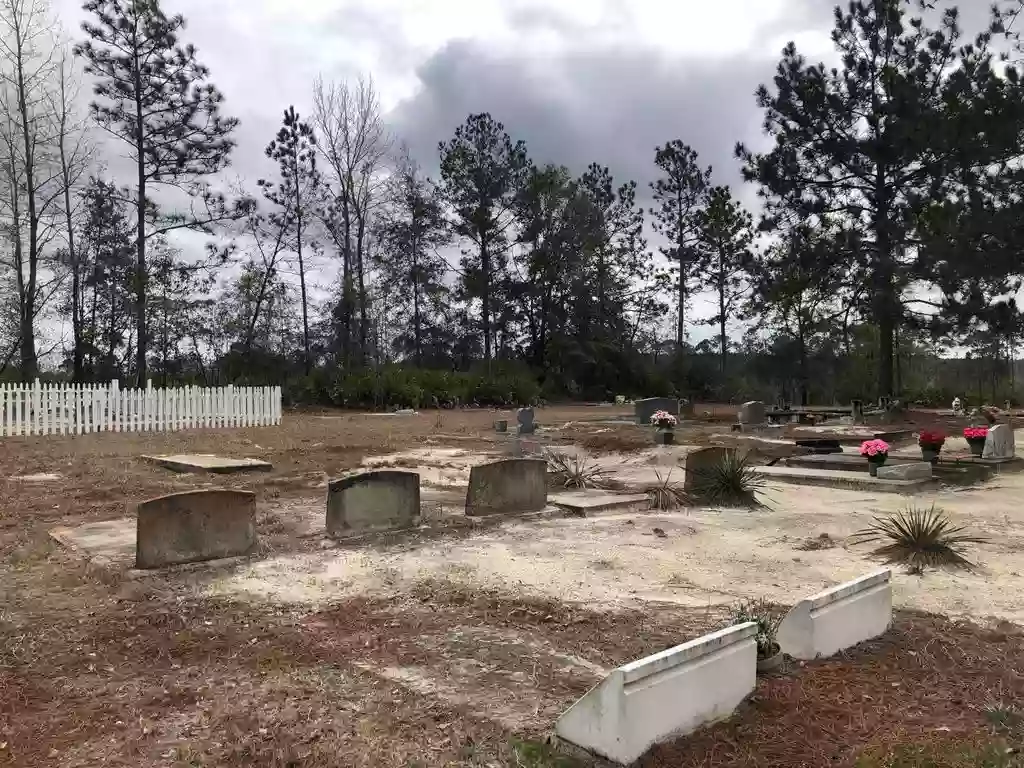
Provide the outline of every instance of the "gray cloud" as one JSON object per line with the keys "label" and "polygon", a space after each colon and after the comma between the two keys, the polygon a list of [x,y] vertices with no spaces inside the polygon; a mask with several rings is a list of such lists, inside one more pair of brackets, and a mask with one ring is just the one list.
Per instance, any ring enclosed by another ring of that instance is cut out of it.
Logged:
{"label": "gray cloud", "polygon": [[753,95],[758,84],[771,76],[775,61],[768,59],[736,58],[708,61],[669,57],[654,50],[604,49],[571,53],[542,62],[506,55],[496,55],[470,42],[458,42],[447,45],[418,70],[422,90],[391,112],[390,121],[426,168],[437,168],[437,142],[448,139],[470,112],[488,112],[503,123],[511,136],[525,140],[535,161],[561,163],[578,173],[593,161],[608,165],[617,179],[634,179],[644,186],[652,177],[654,148],[677,137],[694,147],[704,164],[713,164],[718,183],[738,183],[738,166],[732,155],[736,140],[758,142],[760,118]]}

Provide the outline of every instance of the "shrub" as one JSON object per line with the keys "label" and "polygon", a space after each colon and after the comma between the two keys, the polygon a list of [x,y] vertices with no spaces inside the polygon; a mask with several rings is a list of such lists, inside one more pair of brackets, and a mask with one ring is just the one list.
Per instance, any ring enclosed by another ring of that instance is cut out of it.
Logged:
{"label": "shrub", "polygon": [[767,483],[765,478],[756,472],[749,459],[740,456],[734,452],[729,452],[724,459],[709,469],[699,473],[697,479],[698,494],[702,500],[714,505],[735,505],[753,507],[764,506],[758,497]]}
{"label": "shrub", "polygon": [[761,599],[744,601],[735,608],[732,620],[733,625],[754,621],[757,626],[756,641],[759,658],[770,658],[780,651],[777,639],[777,633],[784,616],[781,610],[774,604],[762,598]]}
{"label": "shrub", "polygon": [[946,512],[933,504],[928,508],[912,506],[886,517],[876,517],[874,522],[866,528],[854,534],[850,541],[865,543],[882,542],[870,555],[883,558],[887,563],[905,565],[911,573],[921,573],[928,567],[971,570],[976,566],[963,555],[964,544],[983,543],[985,539],[965,533],[965,527],[953,525]]}
{"label": "shrub", "polygon": [[671,483],[671,469],[663,478],[659,471],[655,473],[658,479],[658,485],[648,490],[648,494],[650,501],[650,508],[660,510],[673,510],[687,505],[689,501],[689,495],[676,483]]}
{"label": "shrub", "polygon": [[565,489],[583,490],[608,487],[607,470],[590,461],[584,456],[578,454],[571,456],[558,452],[548,450],[546,456],[549,476],[553,484]]}

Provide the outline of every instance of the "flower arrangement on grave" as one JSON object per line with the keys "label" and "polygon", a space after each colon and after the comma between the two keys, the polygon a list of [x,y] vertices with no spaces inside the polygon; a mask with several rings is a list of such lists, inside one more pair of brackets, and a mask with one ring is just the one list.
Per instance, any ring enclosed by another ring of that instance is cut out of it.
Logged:
{"label": "flower arrangement on grave", "polygon": [[980,456],[983,454],[985,444],[988,433],[988,427],[984,426],[970,426],[963,429],[963,433],[973,455]]}
{"label": "flower arrangement on grave", "polygon": [[933,463],[937,462],[938,458],[946,439],[945,434],[940,431],[923,430],[919,433],[918,444],[921,449],[923,459]]}
{"label": "flower arrangement on grave", "polygon": [[673,415],[663,410],[659,410],[652,415],[650,420],[652,425],[659,429],[669,430],[673,428],[677,425],[677,418]]}
{"label": "flower arrangement on grave", "polygon": [[886,462],[890,446],[884,440],[878,439],[871,439],[863,442],[860,447],[860,454],[866,458],[868,462],[870,475],[874,476],[877,475],[878,468]]}

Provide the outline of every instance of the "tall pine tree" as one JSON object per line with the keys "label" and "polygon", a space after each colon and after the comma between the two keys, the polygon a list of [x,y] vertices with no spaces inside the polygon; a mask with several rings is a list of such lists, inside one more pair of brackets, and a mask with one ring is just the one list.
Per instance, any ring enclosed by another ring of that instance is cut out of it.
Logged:
{"label": "tall pine tree", "polygon": [[[234,142],[231,136],[238,120],[221,116],[222,93],[208,81],[209,69],[198,62],[194,46],[179,44],[178,34],[186,25],[182,15],[166,16],[157,0],[88,0],[82,7],[95,18],[81,25],[89,39],[75,45],[74,52],[86,60],[86,72],[95,78],[94,94],[99,98],[91,104],[91,113],[100,126],[127,144],[136,169],[135,202],[136,215],[135,288],[136,379],[144,384],[147,374],[147,241],[175,229],[186,228],[208,231],[212,223],[233,216],[222,197],[201,184],[203,178],[226,167]],[[154,185],[178,186],[200,201],[204,210],[160,216],[152,195]]]}
{"label": "tall pine tree", "polygon": [[485,113],[469,115],[464,125],[458,127],[451,141],[439,144],[441,179],[440,190],[443,199],[454,213],[454,231],[472,244],[473,250],[464,257],[462,287],[467,299],[480,301],[480,327],[483,338],[484,361],[490,366],[494,336],[492,320],[495,303],[495,290],[504,272],[516,198],[530,170],[524,141],[513,142],[501,124]]}

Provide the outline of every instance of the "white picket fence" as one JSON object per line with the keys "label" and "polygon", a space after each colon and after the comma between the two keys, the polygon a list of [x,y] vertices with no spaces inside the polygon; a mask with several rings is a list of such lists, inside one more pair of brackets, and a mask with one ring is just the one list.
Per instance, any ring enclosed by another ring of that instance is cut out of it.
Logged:
{"label": "white picket fence", "polygon": [[38,381],[31,385],[0,384],[0,437],[24,435],[77,434],[97,432],[139,432],[280,425],[281,421],[281,387],[199,387],[191,386],[168,388],[121,389],[116,381],[104,385],[45,384]]}

